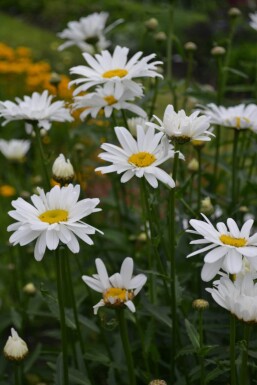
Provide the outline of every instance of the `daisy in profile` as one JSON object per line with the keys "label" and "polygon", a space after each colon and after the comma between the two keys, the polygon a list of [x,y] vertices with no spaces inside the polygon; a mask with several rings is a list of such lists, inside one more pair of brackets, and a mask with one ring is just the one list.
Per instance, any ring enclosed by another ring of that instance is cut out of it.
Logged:
{"label": "daisy in profile", "polygon": [[125,47],[116,46],[113,54],[106,50],[103,51],[99,54],[93,56],[88,53],[83,53],[84,58],[88,64],[88,66],[84,66],[82,65],[70,68],[70,73],[81,77],[70,82],[70,85],[79,85],[74,92],[74,96],[81,92],[86,91],[93,86],[111,82],[121,82],[126,87],[136,92],[140,92],[141,86],[136,83],[133,79],[144,77],[163,77],[157,71],[157,66],[163,63],[159,61],[151,61],[156,55],[152,54],[142,58],[143,52],[138,52],[135,54],[128,60],[129,49]]}
{"label": "daisy in profile", "polygon": [[102,12],[98,13],[96,12],[88,16],[80,18],[79,21],[73,21],[69,22],[66,29],[61,32],[57,34],[60,38],[67,40],[57,49],[62,50],[69,47],[74,45],[79,47],[83,52],[87,52],[93,54],[107,48],[111,43],[105,39],[105,34],[123,21],[120,19],[115,22],[107,27],[106,28],[106,23],[109,16],[108,12]]}
{"label": "daisy in profile", "polygon": [[190,257],[205,252],[204,264],[201,275],[203,281],[209,281],[213,279],[218,272],[222,269],[229,274],[237,274],[242,271],[244,262],[244,257],[254,269],[257,269],[257,232],[250,237],[250,232],[254,222],[252,219],[246,221],[240,230],[235,222],[232,218],[228,218],[226,224],[221,222],[217,223],[216,228],[214,227],[206,216],[202,214],[205,221],[197,220],[193,219],[189,221],[194,230],[187,230],[187,232],[203,237],[201,238],[190,242],[190,244],[204,245],[204,247],[191,253],[186,257]]}
{"label": "daisy in profile", "polygon": [[247,105],[243,104],[231,107],[218,106],[212,103],[205,106],[200,106],[201,110],[200,109],[201,114],[209,118],[211,124],[220,125],[226,127],[230,127],[238,130],[245,129],[251,129],[257,133],[257,107],[255,104],[251,104]]}
{"label": "daisy in profile", "polygon": [[164,114],[163,121],[154,115],[154,118],[157,120],[158,124],[154,123],[147,123],[148,125],[157,129],[161,131],[167,135],[172,141],[182,144],[191,141],[211,141],[211,136],[215,136],[209,131],[210,126],[210,122],[208,117],[202,116],[198,116],[200,111],[196,111],[189,116],[188,117],[183,109],[177,112],[174,111],[174,107],[172,105],[168,105],[165,110]]}
{"label": "daisy in profile", "polygon": [[3,155],[8,159],[14,161],[22,161],[25,157],[29,149],[31,144],[29,140],[25,140],[13,139],[8,141],[1,139],[0,142],[0,150]]}
{"label": "daisy in profile", "polygon": [[96,117],[100,110],[103,110],[106,118],[110,117],[114,109],[117,110],[121,110],[121,109],[130,111],[142,117],[146,117],[146,112],[141,108],[132,102],[137,98],[143,98],[143,91],[141,87],[140,92],[124,88],[120,83],[107,83],[102,87],[97,87],[95,92],[86,94],[83,96],[78,96],[74,98],[74,110],[84,108],[86,109],[81,113],[80,117],[83,121],[89,114],[94,118]]}
{"label": "daisy in profile", "polygon": [[95,261],[97,273],[90,277],[86,275],[82,276],[83,281],[91,288],[96,291],[102,293],[103,298],[94,307],[94,314],[97,314],[99,307],[106,306],[113,308],[118,308],[126,306],[131,312],[135,312],[136,310],[133,299],[139,292],[146,283],[147,277],[143,274],[139,274],[133,277],[133,271],[134,263],[132,258],[128,257],[124,259],[124,260],[121,266],[120,273],[116,273],[109,277],[105,265],[101,259],[97,258]]}
{"label": "daisy in profile", "polygon": [[[167,138],[160,132],[156,134],[154,128],[150,127],[145,131],[141,126],[137,126],[137,138],[135,139],[129,131],[123,127],[115,127],[115,133],[120,143],[121,147],[107,143],[102,144],[101,147],[105,152],[99,154],[99,157],[104,160],[112,163],[112,165],[99,167],[95,170],[104,174],[106,173],[117,172],[117,174],[123,174],[120,182],[125,183],[135,176],[139,178],[144,177],[152,187],[157,188],[158,186],[158,180],[162,182],[171,188],[175,187],[175,183],[171,176],[159,167],[163,163],[167,160],[174,157],[173,145],[169,144]],[[183,159],[183,155],[179,156]]]}
{"label": "daisy in profile", "polygon": [[249,24],[253,29],[257,30],[257,12],[253,12],[255,13],[251,13],[249,14],[250,20]]}
{"label": "daisy in profile", "polygon": [[48,94],[47,89],[41,94],[35,92],[30,96],[26,96],[22,99],[16,98],[16,103],[11,101],[0,101],[0,117],[4,118],[3,126],[12,121],[23,120],[27,123],[36,124],[40,128],[47,130],[49,130],[53,121],[59,122],[73,121],[72,117],[69,110],[65,106],[64,101],[58,101],[52,102],[53,96]]}
{"label": "daisy in profile", "polygon": [[257,323],[257,292],[256,273],[246,273],[245,275],[241,274],[236,277],[235,281],[233,281],[227,276],[221,277],[219,281],[214,281],[214,288],[207,288],[206,290],[210,293],[217,304],[226,309],[231,313],[235,315],[239,320],[246,322]]}
{"label": "daisy in profile", "polygon": [[80,249],[79,243],[77,237],[81,239],[88,244],[92,246],[93,242],[89,235],[95,234],[96,231],[100,231],[81,220],[92,213],[102,210],[95,207],[99,204],[99,199],[84,199],[78,202],[80,191],[80,185],[74,186],[70,184],[66,187],[54,186],[49,192],[45,193],[43,189],[38,188],[39,195],[35,194],[31,196],[32,205],[23,199],[19,198],[11,203],[15,210],[9,212],[9,214],[16,222],[7,227],[7,231],[14,231],[9,240],[13,245],[19,245],[23,246],[37,239],[34,250],[35,259],[39,262],[43,258],[46,248],[50,250],[55,250],[60,243],[65,244],[74,253],[78,253]]}

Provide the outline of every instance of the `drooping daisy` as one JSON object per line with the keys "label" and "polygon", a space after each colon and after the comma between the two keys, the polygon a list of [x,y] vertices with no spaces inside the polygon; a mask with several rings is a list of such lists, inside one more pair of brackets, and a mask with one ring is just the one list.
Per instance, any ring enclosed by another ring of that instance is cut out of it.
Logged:
{"label": "drooping daisy", "polygon": [[106,306],[116,308],[127,306],[132,313],[136,311],[133,301],[133,298],[138,294],[146,282],[147,278],[144,274],[139,274],[133,277],[133,267],[134,263],[132,258],[128,257],[124,259],[124,260],[121,266],[120,273],[116,273],[109,277],[105,265],[99,257],[95,260],[97,272],[92,278],[84,274],[82,277],[83,281],[91,288],[96,291],[102,293],[103,297],[94,307],[94,314],[97,314],[99,307]]}
{"label": "drooping daisy", "polygon": [[68,27],[61,32],[57,34],[60,38],[67,40],[66,42],[61,45],[58,49],[62,50],[71,46],[75,45],[79,47],[83,52],[87,52],[93,54],[101,51],[109,46],[110,42],[105,39],[105,33],[109,31],[122,21],[121,18],[106,28],[105,26],[109,15],[107,12],[103,12],[97,13],[96,12],[88,16],[80,18],[79,21],[72,21],[68,23]]}
{"label": "drooping daisy", "polygon": [[35,259],[39,261],[43,258],[46,248],[50,250],[55,250],[58,246],[60,242],[67,245],[70,250],[74,253],[78,253],[80,249],[79,243],[76,237],[81,239],[88,244],[92,246],[93,242],[89,236],[99,230],[83,222],[82,219],[90,214],[102,210],[96,207],[99,202],[99,198],[91,199],[84,199],[78,202],[80,191],[80,185],[73,186],[71,184],[65,187],[54,186],[49,192],[45,193],[43,189],[38,188],[39,195],[35,194],[31,196],[32,205],[23,199],[19,198],[11,203],[15,210],[9,212],[9,215],[17,221],[6,228],[9,231],[14,231],[9,240],[13,245],[19,245],[23,246],[37,239],[34,250]]}
{"label": "drooping daisy", "polygon": [[83,53],[83,56],[89,66],[77,66],[70,69],[71,74],[82,76],[69,84],[81,85],[75,89],[74,94],[75,96],[81,92],[86,91],[93,86],[109,82],[121,82],[126,87],[136,92],[140,92],[141,87],[132,79],[144,77],[163,77],[157,71],[157,66],[163,63],[159,61],[149,62],[157,55],[153,54],[141,58],[143,52],[138,52],[132,56],[132,58],[128,60],[129,49],[125,47],[116,46],[112,56],[109,51],[105,50],[100,53],[93,56],[87,53]]}
{"label": "drooping daisy", "polygon": [[255,13],[251,13],[249,14],[250,20],[249,24],[253,29],[257,30],[257,12],[253,12]]}
{"label": "drooping daisy", "polygon": [[30,141],[28,140],[23,140],[13,139],[8,141],[1,139],[0,142],[0,150],[1,152],[7,159],[17,161],[22,161],[24,158],[30,147]]}
{"label": "drooping daisy", "polygon": [[254,221],[250,219],[246,221],[240,231],[235,221],[231,218],[227,218],[227,224],[220,222],[214,227],[206,216],[203,213],[202,215],[206,221],[197,220],[193,219],[188,222],[195,230],[187,230],[187,232],[202,236],[203,238],[191,241],[190,244],[208,245],[198,250],[197,250],[188,255],[187,258],[203,252],[207,252],[204,258],[204,265],[201,274],[203,281],[209,281],[214,278],[221,268],[222,269],[229,274],[237,274],[242,270],[243,264],[243,257],[245,257],[253,268],[257,269],[257,232],[250,237],[250,232]]}
{"label": "drooping daisy", "polygon": [[173,145],[169,144],[167,138],[160,132],[156,134],[154,128],[149,127],[145,133],[144,129],[140,126],[137,126],[137,138],[135,139],[127,129],[123,127],[115,127],[115,133],[120,143],[121,147],[107,143],[102,144],[101,148],[107,152],[99,153],[100,158],[113,164],[109,166],[98,167],[95,171],[100,171],[104,174],[107,173],[116,172],[119,174],[123,174],[121,178],[121,182],[124,183],[128,181],[134,176],[140,178],[144,177],[152,187],[157,188],[158,184],[158,180],[172,188],[175,187],[175,183],[171,176],[167,174],[164,170],[160,169],[159,165],[163,163],[167,160],[174,157]]}
{"label": "drooping daisy", "polygon": [[53,96],[48,94],[47,89],[41,94],[35,92],[30,96],[24,96],[23,100],[19,98],[16,98],[16,103],[11,101],[0,101],[0,116],[5,120],[1,125],[5,125],[11,121],[22,120],[32,124],[34,123],[38,125],[38,127],[43,128],[47,130],[50,129],[52,122],[56,121],[58,122],[73,121],[72,117],[69,110],[65,106],[64,101],[56,101],[52,103]]}
{"label": "drooping daisy", "polygon": [[239,320],[246,322],[252,322],[257,323],[257,291],[256,274],[249,273],[237,276],[234,282],[227,276],[221,277],[219,281],[214,282],[214,288],[207,288],[206,290],[211,293],[213,298],[217,304],[226,309],[231,313],[235,315]]}
{"label": "drooping daisy", "polygon": [[135,104],[129,102],[136,100],[135,99],[136,97],[143,98],[143,91],[141,88],[140,92],[135,92],[129,89],[124,88],[120,83],[107,83],[102,87],[97,87],[96,91],[92,93],[89,93],[83,96],[78,96],[74,98],[74,110],[84,108],[86,109],[81,113],[80,117],[83,121],[89,114],[94,118],[95,118],[99,112],[99,111],[103,109],[106,118],[110,117],[114,109],[119,110],[123,109],[128,110],[142,117],[146,117],[146,112],[141,108]]}
{"label": "drooping daisy", "polygon": [[155,123],[148,123],[148,125],[154,127],[159,130],[165,133],[172,141],[177,142],[181,144],[194,140],[203,141],[211,141],[211,136],[215,136],[208,130],[210,127],[210,122],[208,117],[202,116],[198,116],[200,111],[194,111],[191,115],[187,116],[184,110],[180,110],[178,113],[174,111],[174,107],[172,105],[168,105],[165,110],[164,114],[163,121],[154,115],[154,118],[158,121],[159,125]]}
{"label": "drooping daisy", "polygon": [[229,127],[240,130],[243,129],[252,129],[253,131],[257,131],[257,122],[256,124],[257,116],[257,105],[253,104],[246,105],[242,104],[236,106],[230,107],[218,106],[212,103],[205,106],[200,106],[201,110],[201,114],[202,114],[210,119],[210,123],[223,126],[225,127]]}

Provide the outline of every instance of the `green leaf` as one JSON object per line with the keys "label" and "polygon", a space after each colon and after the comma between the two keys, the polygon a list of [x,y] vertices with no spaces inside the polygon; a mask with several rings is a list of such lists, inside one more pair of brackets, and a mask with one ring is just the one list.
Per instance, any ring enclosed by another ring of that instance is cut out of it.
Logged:
{"label": "green leaf", "polygon": [[154,318],[162,323],[163,323],[170,328],[172,327],[172,323],[171,318],[166,314],[168,313],[170,309],[167,307],[162,307],[153,305],[148,302],[145,302],[144,305],[146,309]]}
{"label": "green leaf", "polygon": [[191,342],[196,352],[197,351],[198,351],[200,347],[200,339],[199,334],[192,323],[190,323],[190,321],[186,319],[185,318],[185,323],[186,331]]}
{"label": "green leaf", "polygon": [[241,77],[245,79],[248,79],[249,78],[247,74],[243,73],[243,72],[233,68],[229,67],[224,67],[223,70],[225,72],[229,72]]}

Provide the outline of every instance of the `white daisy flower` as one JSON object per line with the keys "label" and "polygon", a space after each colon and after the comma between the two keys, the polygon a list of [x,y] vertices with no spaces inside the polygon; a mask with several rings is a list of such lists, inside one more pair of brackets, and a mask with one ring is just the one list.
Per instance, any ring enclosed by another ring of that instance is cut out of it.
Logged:
{"label": "white daisy flower", "polygon": [[256,274],[249,273],[237,276],[234,282],[227,276],[223,276],[220,280],[214,283],[214,288],[207,288],[206,290],[211,293],[213,298],[217,304],[226,309],[231,313],[235,315],[239,320],[246,322],[252,322],[257,323],[257,283],[255,283],[256,278]]}
{"label": "white daisy flower", "polygon": [[[171,176],[157,166],[174,157],[173,145],[169,144],[167,138],[160,132],[156,134],[154,128],[151,127],[145,132],[141,126],[137,126],[137,139],[135,139],[127,129],[123,127],[115,127],[115,133],[120,143],[121,147],[107,143],[102,144],[101,148],[107,152],[99,153],[99,157],[104,160],[113,163],[109,166],[98,167],[95,171],[100,171],[104,174],[107,173],[116,172],[119,174],[124,173],[121,178],[121,182],[124,183],[128,181],[134,176],[140,178],[144,177],[152,187],[157,188],[158,186],[158,180],[172,188],[175,187],[175,183]],[[183,158],[183,157],[180,153],[180,157]]]}
{"label": "white daisy flower", "polygon": [[249,14],[250,20],[249,24],[253,29],[257,30],[257,12],[253,12],[255,13],[251,13]]}
{"label": "white daisy flower", "polygon": [[109,31],[122,22],[122,18],[118,20],[106,28],[105,26],[109,15],[107,12],[103,12],[97,13],[96,12],[88,16],[80,18],[79,21],[72,21],[68,23],[68,27],[61,32],[57,34],[60,38],[67,40],[66,42],[61,45],[58,49],[62,50],[69,47],[74,45],[79,47],[83,52],[87,52],[93,54],[101,51],[109,46],[110,42],[106,40],[105,35]]}
{"label": "white daisy flower", "polygon": [[38,261],[42,260],[46,249],[53,250],[57,249],[60,242],[66,245],[74,253],[78,253],[80,249],[79,243],[76,237],[81,239],[88,244],[92,246],[93,242],[89,236],[97,231],[102,232],[82,221],[81,219],[93,213],[102,210],[95,207],[99,204],[99,199],[85,199],[78,201],[80,190],[80,185],[74,186],[70,184],[66,187],[55,186],[49,192],[45,193],[43,189],[38,188],[39,195],[35,194],[31,196],[32,205],[23,199],[19,198],[11,203],[15,210],[9,212],[9,215],[17,221],[17,222],[8,226],[7,231],[14,231],[9,240],[14,245],[18,244],[24,246],[37,238],[34,250],[35,259]]}
{"label": "white daisy flower", "polygon": [[13,139],[8,141],[1,139],[0,142],[0,150],[1,152],[7,159],[17,161],[22,161],[25,157],[25,156],[29,149],[31,144],[29,140],[25,140]]}
{"label": "white daisy flower", "polygon": [[257,232],[250,237],[250,232],[254,222],[252,219],[246,221],[240,231],[235,221],[231,218],[227,218],[227,224],[220,222],[214,227],[206,216],[203,213],[202,215],[206,221],[197,220],[193,219],[189,221],[190,225],[196,230],[186,230],[187,232],[202,236],[202,239],[191,241],[190,244],[197,244],[208,245],[198,250],[193,252],[186,257],[190,257],[206,251],[207,253],[204,258],[204,265],[201,274],[203,281],[211,281],[219,271],[221,269],[230,274],[237,274],[243,269],[243,257],[245,257],[253,268],[257,270]]}
{"label": "white daisy flower", "polygon": [[123,109],[128,110],[140,116],[145,117],[147,113],[141,108],[135,104],[130,103],[130,101],[134,101],[136,97],[143,98],[143,91],[141,87],[140,92],[135,92],[129,89],[124,88],[120,83],[107,83],[102,87],[97,87],[96,91],[82,96],[75,97],[74,109],[87,108],[81,113],[80,118],[83,120],[90,114],[94,119],[102,108],[106,118],[110,117],[114,109],[119,110]]}
{"label": "white daisy flower", "polygon": [[93,277],[85,276],[87,275],[82,276],[83,281],[91,288],[96,291],[102,293],[103,297],[94,307],[94,314],[97,314],[99,308],[103,306],[113,307],[114,308],[127,306],[131,312],[135,312],[136,310],[133,302],[132,301],[142,288],[146,282],[147,278],[144,274],[139,274],[133,277],[133,267],[134,263],[132,258],[128,257],[124,259],[124,260],[121,266],[120,273],[116,273],[109,277],[105,265],[99,257],[95,260],[97,272]]}
{"label": "white daisy flower", "polygon": [[25,341],[19,337],[18,333],[17,332],[14,328],[11,328],[11,336],[9,336],[3,350],[4,351],[4,355],[10,360],[16,361],[20,361],[24,359],[28,353],[29,352],[28,347]]}
{"label": "white daisy flower", "polygon": [[2,125],[5,125],[11,121],[24,120],[28,123],[36,123],[38,127],[43,128],[47,130],[51,128],[51,123],[54,121],[63,122],[68,121],[70,122],[74,120],[71,115],[69,110],[65,106],[64,101],[57,101],[52,103],[53,96],[48,94],[47,89],[41,94],[35,92],[30,96],[24,96],[23,100],[19,98],[16,98],[16,103],[11,101],[0,101],[0,117],[4,118],[5,120]]}
{"label": "white daisy flower", "polygon": [[135,137],[137,136],[137,128],[138,124],[140,126],[146,131],[148,128],[146,124],[149,120],[148,121],[147,115],[145,118],[139,117],[134,117],[127,119],[127,121],[128,127],[132,135]]}
{"label": "white daisy flower", "polygon": [[159,61],[149,62],[157,55],[153,54],[141,58],[143,52],[138,52],[128,60],[129,49],[125,47],[116,46],[112,56],[109,51],[105,50],[100,53],[93,56],[87,53],[83,53],[83,57],[87,62],[89,66],[77,66],[70,69],[71,74],[79,75],[81,77],[69,83],[71,85],[75,84],[77,85],[82,84],[74,90],[74,96],[81,92],[86,91],[93,86],[109,82],[121,82],[125,87],[140,93],[141,87],[131,79],[143,77],[163,77],[157,71],[157,66],[163,63]]}
{"label": "white daisy flower", "polygon": [[163,121],[154,115],[154,118],[158,121],[159,125],[154,123],[146,123],[150,126],[154,127],[159,130],[165,133],[172,141],[177,142],[181,144],[191,141],[195,140],[200,141],[209,141],[211,140],[210,136],[215,136],[208,130],[210,126],[209,118],[203,116],[198,116],[200,111],[196,111],[188,116],[186,114],[184,110],[180,110],[178,113],[174,111],[174,107],[172,105],[168,105],[165,110],[164,114]]}
{"label": "white daisy flower", "polygon": [[220,125],[225,127],[229,127],[240,130],[241,129],[251,129],[257,133],[257,107],[255,104],[251,104],[247,105],[243,104],[231,107],[218,106],[212,103],[205,106],[198,106],[201,108],[200,113],[209,118],[211,124]]}

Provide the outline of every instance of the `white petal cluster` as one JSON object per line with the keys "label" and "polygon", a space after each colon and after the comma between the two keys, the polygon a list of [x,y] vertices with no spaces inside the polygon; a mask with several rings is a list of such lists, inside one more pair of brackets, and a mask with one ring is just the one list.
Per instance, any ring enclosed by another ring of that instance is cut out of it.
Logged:
{"label": "white petal cluster", "polygon": [[35,259],[39,261],[43,258],[46,248],[50,250],[55,250],[58,246],[60,242],[66,245],[74,253],[78,253],[80,249],[79,243],[77,237],[81,239],[88,244],[92,246],[93,242],[89,235],[95,234],[96,231],[100,231],[81,220],[92,213],[102,210],[96,207],[99,202],[99,198],[91,199],[85,199],[78,201],[80,193],[80,185],[73,186],[71,184],[66,187],[55,186],[49,192],[45,193],[43,189],[38,188],[39,195],[35,194],[31,196],[32,205],[21,198],[11,202],[15,210],[9,212],[9,215],[17,221],[8,227],[7,231],[14,231],[10,238],[10,242],[14,245],[18,244],[23,246],[37,239],[34,250]]}
{"label": "white petal cluster", "polygon": [[226,309],[233,314],[240,320],[247,322],[251,322],[257,323],[257,283],[255,283],[256,278],[256,274],[249,273],[237,276],[234,282],[227,276],[222,277],[219,281],[214,282],[214,288],[210,288],[206,289],[210,293],[217,304]]}
{"label": "white petal cluster", "polygon": [[82,52],[87,52],[93,54],[107,48],[110,44],[110,42],[106,40],[105,34],[122,21],[123,20],[118,20],[114,23],[110,25],[106,28],[106,23],[109,16],[108,12],[102,12],[98,13],[96,12],[92,14],[85,17],[80,18],[79,21],[73,21],[69,22],[66,29],[61,32],[57,34],[60,38],[67,40],[57,49],[62,50],[74,45],[80,48]]}
{"label": "white petal cluster", "polygon": [[[101,147],[105,152],[99,154],[99,157],[104,160],[113,163],[109,166],[98,167],[95,171],[100,171],[104,174],[107,173],[116,172],[119,174],[123,174],[120,182],[125,183],[135,176],[139,178],[144,177],[152,187],[157,188],[158,186],[158,180],[162,182],[171,188],[175,187],[175,183],[171,176],[158,167],[167,160],[174,157],[173,145],[169,144],[167,138],[160,132],[156,134],[154,128],[150,127],[145,131],[141,126],[137,126],[137,138],[135,139],[127,129],[123,127],[115,127],[115,133],[120,143],[121,147],[107,143],[102,144]],[[180,157],[184,158],[181,154]]]}
{"label": "white petal cluster", "polygon": [[251,13],[249,14],[250,20],[249,24],[253,29],[257,30],[257,12],[253,12],[255,13]]}
{"label": "white petal cluster", "polygon": [[127,119],[127,121],[128,127],[132,135],[135,137],[137,136],[137,126],[141,126],[144,130],[145,132],[148,128],[146,125],[146,124],[148,121],[147,117],[143,118],[138,116],[139,117],[134,117]]}
{"label": "white petal cluster", "polygon": [[257,132],[257,105],[253,104],[246,105],[242,104],[235,106],[230,107],[218,106],[213,103],[211,103],[205,106],[200,106],[200,113],[209,118],[211,124],[220,125],[225,127],[229,127],[240,130],[243,129],[250,129]]}
{"label": "white petal cluster", "polygon": [[184,143],[188,141],[196,140],[203,141],[211,141],[211,136],[215,136],[209,131],[210,126],[210,122],[208,117],[202,116],[198,116],[200,111],[194,111],[191,115],[187,116],[184,110],[181,110],[177,112],[174,111],[174,107],[172,105],[168,105],[165,110],[164,114],[163,121],[156,116],[153,117],[158,121],[159,124],[152,123],[148,123],[148,125],[154,127],[159,130],[163,132],[170,138],[175,141],[179,143]]}
{"label": "white petal cluster", "polygon": [[143,98],[143,91],[141,87],[139,90],[134,91],[124,87],[119,83],[114,83],[110,82],[101,87],[97,87],[95,92],[85,94],[84,96],[78,96],[74,98],[74,110],[84,108],[86,109],[81,113],[80,117],[83,121],[89,114],[94,118],[96,117],[100,110],[103,110],[106,118],[110,117],[114,109],[117,110],[121,110],[121,109],[130,111],[142,117],[146,117],[146,112],[141,108],[135,104],[129,102],[136,100],[135,98]]}
{"label": "white petal cluster", "polygon": [[7,358],[11,360],[18,361],[23,360],[28,353],[28,348],[26,342],[22,339],[19,336],[17,332],[14,328],[11,328],[11,336],[9,336],[7,341],[4,347],[4,354]]}
{"label": "white petal cluster", "polygon": [[71,75],[72,74],[81,76],[69,83],[72,85],[79,85],[74,92],[74,96],[92,87],[98,85],[111,82],[120,82],[125,88],[129,88],[135,92],[140,92],[141,86],[136,83],[133,79],[144,77],[163,77],[157,71],[157,66],[163,63],[159,61],[151,61],[156,55],[152,54],[142,58],[142,52],[138,52],[128,59],[129,48],[125,47],[116,46],[112,55],[109,51],[105,50],[100,53],[93,56],[88,53],[83,53],[84,58],[88,64],[88,66],[84,66],[82,65],[70,68]]}
{"label": "white petal cluster", "polygon": [[0,101],[0,117],[4,118],[3,126],[10,122],[18,120],[23,120],[27,122],[34,123],[38,125],[38,127],[43,128],[47,130],[51,128],[51,123],[55,121],[58,122],[73,121],[72,117],[69,110],[65,106],[64,101],[56,101],[52,103],[53,96],[49,94],[46,89],[42,94],[35,92],[30,96],[26,96],[22,99],[16,98],[16,103],[11,101]]}
{"label": "white petal cluster", "polygon": [[204,265],[201,274],[203,281],[209,281],[214,278],[217,273],[222,269],[227,273],[232,274],[237,274],[242,270],[243,264],[243,257],[245,257],[253,268],[257,270],[257,233],[250,236],[251,229],[253,225],[254,221],[250,219],[246,221],[240,230],[235,222],[232,218],[228,218],[226,224],[222,222],[217,223],[216,228],[214,227],[206,216],[203,213],[202,215],[206,221],[192,219],[188,222],[195,230],[187,230],[187,232],[202,236],[202,238],[189,242],[192,244],[204,245],[204,247],[191,253],[186,257],[190,257],[202,253],[206,253],[204,260]]}
{"label": "white petal cluster", "polygon": [[103,298],[94,307],[94,314],[97,314],[99,308],[103,306],[116,307],[127,306],[131,312],[135,312],[136,310],[132,300],[140,291],[146,282],[147,278],[144,274],[140,274],[133,276],[134,263],[132,258],[128,257],[124,259],[124,260],[121,266],[120,273],[116,273],[109,277],[104,262],[99,258],[95,259],[97,273],[91,277],[86,275],[82,276],[83,281],[92,289],[103,294]]}
{"label": "white petal cluster", "polygon": [[31,144],[29,140],[25,140],[13,139],[8,141],[6,140],[1,139],[0,142],[0,150],[3,155],[8,159],[14,161],[19,161],[23,160],[30,147],[30,143]]}
{"label": "white petal cluster", "polygon": [[53,164],[52,171],[54,180],[63,184],[68,183],[72,181],[74,177],[74,170],[72,164],[71,164],[69,159],[66,160],[63,154],[60,154],[56,159]]}

